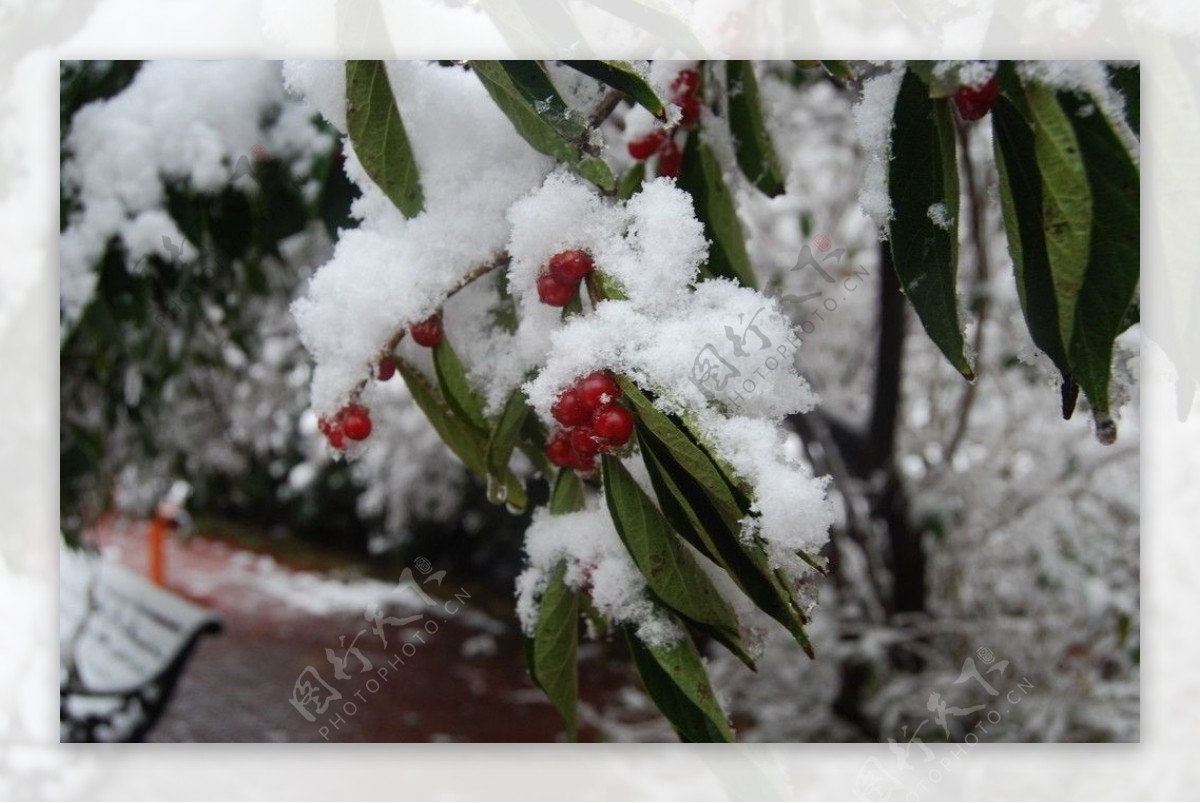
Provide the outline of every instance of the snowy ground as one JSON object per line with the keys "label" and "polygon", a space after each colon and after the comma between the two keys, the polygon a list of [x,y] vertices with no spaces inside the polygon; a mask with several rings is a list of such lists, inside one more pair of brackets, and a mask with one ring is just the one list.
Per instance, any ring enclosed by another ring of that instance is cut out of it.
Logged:
{"label": "snowy ground", "polygon": [[[376,580],[292,569],[271,558],[214,539],[195,537],[188,542],[171,540],[167,550],[168,584],[172,590],[221,614],[225,632],[203,640],[191,658],[169,707],[148,741],[167,742],[261,742],[554,741],[563,738],[558,716],[527,677],[514,619],[500,620],[478,609],[481,601],[447,574],[428,605],[413,594],[397,594],[397,585]],[[110,522],[91,534],[103,557],[144,572],[147,559],[144,525]],[[344,696],[311,723],[289,703],[297,676],[311,666]],[[598,661],[587,661],[581,678],[584,700],[616,692],[623,679],[605,672]],[[340,681],[325,654],[326,647],[342,657],[354,639],[371,669],[350,655]],[[385,623],[388,649],[374,633],[371,615],[378,608],[397,623],[422,615],[405,626]],[[585,728],[584,738],[597,739],[596,730]],[[389,667],[398,653],[405,663]],[[334,723],[339,710],[344,722]]]}

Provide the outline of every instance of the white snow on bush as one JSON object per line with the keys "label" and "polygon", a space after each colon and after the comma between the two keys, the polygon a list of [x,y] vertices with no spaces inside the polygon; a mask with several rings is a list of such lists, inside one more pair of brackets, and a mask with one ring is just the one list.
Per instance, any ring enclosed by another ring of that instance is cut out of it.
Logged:
{"label": "white snow on bush", "polygon": [[77,112],[63,146],[69,156],[62,165],[63,194],[74,197],[80,208],[70,218],[60,238],[60,292],[63,330],[69,330],[94,294],[97,266],[113,237],[120,237],[131,266],[148,253],[170,258],[163,240],[167,236],[187,260],[196,253],[164,211],[167,183],[185,183],[199,193],[218,193],[230,184],[241,156],[250,161],[256,145],[301,171],[311,165],[312,156],[328,151],[333,142],[314,125],[302,103],[285,95],[278,62],[147,61],[127,89],[112,98],[90,104]]}
{"label": "white snow on bush", "polygon": [[634,563],[616,531],[607,508],[596,507],[591,509],[553,516],[545,508],[536,511],[524,541],[529,567],[517,578],[517,612],[525,634],[532,636],[538,617],[537,604],[551,574],[560,562],[565,562],[564,581],[568,587],[578,590],[588,586],[590,599],[597,610],[608,622],[634,626],[639,640],[651,646],[665,646],[678,640],[684,634],[649,597],[644,577]]}
{"label": "white snow on bush", "polygon": [[994,77],[998,66],[998,61],[970,60],[972,61],[940,61],[935,64],[932,71],[935,78],[947,83],[976,88],[981,87]]}
{"label": "white snow on bush", "polygon": [[[817,398],[794,367],[796,340],[775,300],[726,279],[707,280],[691,288],[705,251],[702,226],[696,219],[688,196],[663,179],[652,183],[622,208],[606,205],[594,191],[572,176],[556,175],[513,209],[511,289],[527,302],[521,312],[528,314],[514,340],[532,339],[545,354],[543,370],[524,387],[531,405],[548,426],[555,427],[550,409],[563,389],[593,370],[608,369],[631,377],[640,387],[653,393],[664,410],[694,415],[703,434],[741,477],[754,487],[753,510],[761,515],[751,527],[766,541],[774,565],[803,573],[796,549],[815,552],[825,541],[833,513],[824,497],[824,486],[804,466],[786,460],[777,422],[785,415],[812,409]],[[629,298],[601,301],[595,309],[559,322],[560,312],[537,302],[533,284],[548,256],[566,247],[584,247],[594,254],[597,270],[620,285]],[[715,370],[725,385],[705,379],[705,369]]]}
{"label": "white snow on bush", "polygon": [[[425,200],[424,213],[407,220],[366,173],[349,150],[345,169],[363,193],[351,209],[362,225],[341,233],[333,258],[316,273],[307,295],[292,306],[303,340],[316,362],[312,387],[313,407],[324,415],[343,405],[351,388],[369,374],[369,366],[397,328],[424,319],[440,307],[450,290],[472,269],[491,260],[505,246],[510,230],[504,212],[520,197],[539,184],[554,163],[528,146],[486,93],[476,76],[460,69],[415,62],[393,62],[388,65],[389,77],[416,160]],[[341,63],[306,67],[305,83],[332,91],[338,80],[318,70],[343,71]],[[318,98],[318,106],[336,117],[336,102]],[[295,69],[288,71],[293,84],[302,83]]]}
{"label": "white snow on bush", "polygon": [[938,202],[930,205],[926,213],[934,225],[942,229],[949,230],[956,220],[949,214],[949,210],[944,202]]}
{"label": "white snow on bush", "polygon": [[890,157],[894,108],[905,70],[901,67],[866,80],[863,85],[861,99],[852,112],[860,143],[869,160],[859,194],[859,202],[865,212],[881,227],[885,227],[893,213],[888,187],[888,165]]}
{"label": "white snow on bush", "polygon": [[825,493],[829,478],[815,478],[808,466],[787,456],[784,443],[785,433],[768,421],[741,416],[724,417],[706,411],[700,418],[700,424],[722,458],[754,489],[751,510],[759,515],[743,521],[743,539],[761,538],[774,568],[783,569],[793,576],[802,576],[808,569],[795,552],[802,550],[814,558],[827,539],[834,515],[832,506]]}

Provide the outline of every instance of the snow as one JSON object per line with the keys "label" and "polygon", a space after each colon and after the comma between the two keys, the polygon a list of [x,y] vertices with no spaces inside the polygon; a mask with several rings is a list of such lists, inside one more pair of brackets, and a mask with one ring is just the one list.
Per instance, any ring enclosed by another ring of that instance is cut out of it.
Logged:
{"label": "snow", "polygon": [[979,87],[987,83],[994,76],[998,66],[998,61],[940,61],[935,64],[933,70],[933,75],[940,80],[950,84],[971,87]]}
{"label": "snow", "polygon": [[[363,192],[351,210],[362,225],[341,233],[332,259],[317,271],[305,296],[292,305],[303,341],[315,360],[312,388],[313,407],[321,414],[329,414],[344,404],[352,387],[367,376],[375,357],[399,327],[424,319],[437,310],[466,272],[491,260],[506,244],[510,230],[504,213],[516,200],[539,184],[552,166],[552,160],[529,147],[487,95],[476,76],[460,69],[415,62],[389,63],[389,75],[418,166],[425,199],[424,213],[407,220],[366,174],[350,148],[345,170]],[[313,71],[342,69],[337,63],[288,71],[292,81],[329,90],[337,80]],[[328,97],[317,98],[324,114],[336,114]]]}
{"label": "snow", "polygon": [[645,580],[622,543],[607,509],[593,499],[593,508],[554,516],[544,508],[536,511],[525,538],[525,549],[529,567],[517,578],[517,615],[527,636],[533,635],[538,615],[537,604],[551,574],[559,563],[565,562],[564,582],[574,590],[590,585],[589,596],[596,610],[610,623],[634,626],[638,639],[651,646],[667,646],[684,635],[649,596]]}
{"label": "snow", "polygon": [[905,71],[902,66],[868,79],[863,83],[861,99],[853,110],[854,121],[860,142],[868,161],[859,196],[860,207],[881,227],[885,227],[893,214],[888,187],[888,166],[890,155],[894,107]]}
{"label": "snow", "polygon": [[931,205],[927,211],[928,216],[935,226],[948,231],[956,221],[950,214],[945,202],[938,202]]}
{"label": "snow", "polygon": [[741,416],[724,417],[705,412],[698,420],[704,433],[710,437],[720,456],[754,489],[751,511],[759,515],[743,521],[742,537],[747,540],[757,537],[764,543],[772,565],[798,577],[810,571],[795,553],[799,549],[814,557],[827,540],[834,513],[826,494],[828,478],[815,478],[807,465],[786,454],[784,433],[768,421]]}
{"label": "snow", "polygon": [[148,253],[168,257],[162,237],[168,237],[183,248],[183,259],[196,253],[164,211],[166,182],[182,182],[201,193],[217,193],[230,184],[238,158],[252,153],[257,145],[302,169],[315,155],[327,152],[332,142],[313,125],[297,100],[285,97],[278,63],[270,62],[147,62],[127,89],[109,100],[95,102],[79,110],[64,141],[63,194],[74,197],[79,209],[71,214],[60,238],[60,291],[63,331],[69,330],[91,298],[96,286],[96,267],[113,237],[120,237],[131,266]]}

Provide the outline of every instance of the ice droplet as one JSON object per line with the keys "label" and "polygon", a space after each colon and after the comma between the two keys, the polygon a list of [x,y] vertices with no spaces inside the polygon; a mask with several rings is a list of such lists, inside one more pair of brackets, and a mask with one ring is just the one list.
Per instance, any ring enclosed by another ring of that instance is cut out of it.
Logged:
{"label": "ice droplet", "polygon": [[508,500],[508,491],[507,486],[504,481],[489,474],[487,482],[487,497],[490,503],[498,505],[503,504]]}

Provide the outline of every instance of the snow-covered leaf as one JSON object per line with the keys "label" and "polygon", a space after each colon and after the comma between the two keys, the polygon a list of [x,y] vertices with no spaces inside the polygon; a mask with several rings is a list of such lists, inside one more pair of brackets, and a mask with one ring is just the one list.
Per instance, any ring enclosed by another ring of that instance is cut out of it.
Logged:
{"label": "snow-covered leaf", "polygon": [[812,651],[804,626],[804,619],[790,593],[770,565],[765,553],[757,543],[748,543],[740,538],[736,522],[732,528],[723,518],[699,483],[671,458],[670,453],[645,432],[639,432],[639,445],[662,512],[673,528],[696,548],[726,570],[739,587],[762,610],[785,626],[810,655]]}
{"label": "snow-covered leaf", "polygon": [[610,455],[605,455],[602,462],[605,497],[617,532],[653,591],[669,607],[693,621],[709,628],[735,644],[739,641],[738,626],[735,614],[692,555],[674,533],[654,503],[638,485],[620,460]]}
{"label": "snow-covered leaf", "polygon": [[969,379],[974,375],[966,355],[956,292],[958,243],[958,184],[953,123],[947,99],[930,99],[927,85],[911,70],[904,75],[895,105],[892,153],[888,184],[894,216],[889,225],[889,242],[895,268],[905,293],[930,337],[957,370]]}
{"label": "snow-covered leaf", "polygon": [[373,60],[365,61],[349,60],[346,64],[347,103],[346,110],[348,132],[355,151],[365,171],[406,217],[414,217],[423,211],[424,201],[417,165],[382,61]]}
{"label": "snow-covered leaf", "polygon": [[636,407],[638,431],[658,441],[671,455],[673,460],[702,487],[727,525],[736,529],[737,522],[747,514],[746,506],[739,502],[718,468],[704,450],[694,443],[683,428],[674,420],[657,408],[635,384],[623,377],[617,377],[626,397]]}
{"label": "snow-covered leaf", "polygon": [[726,65],[727,84],[730,88],[728,104],[729,108],[729,124],[734,137],[737,161],[743,172],[762,192],[770,197],[778,196],[784,192],[782,173],[774,146],[767,131],[758,84],[753,65],[750,61],[729,61]]}
{"label": "snow-covered leaf", "polygon": [[552,83],[542,64],[536,61],[471,61],[471,66],[489,94],[519,132],[533,148],[567,163],[581,176],[607,191],[614,191],[617,183],[604,160],[588,152],[590,128],[567,105]]}

